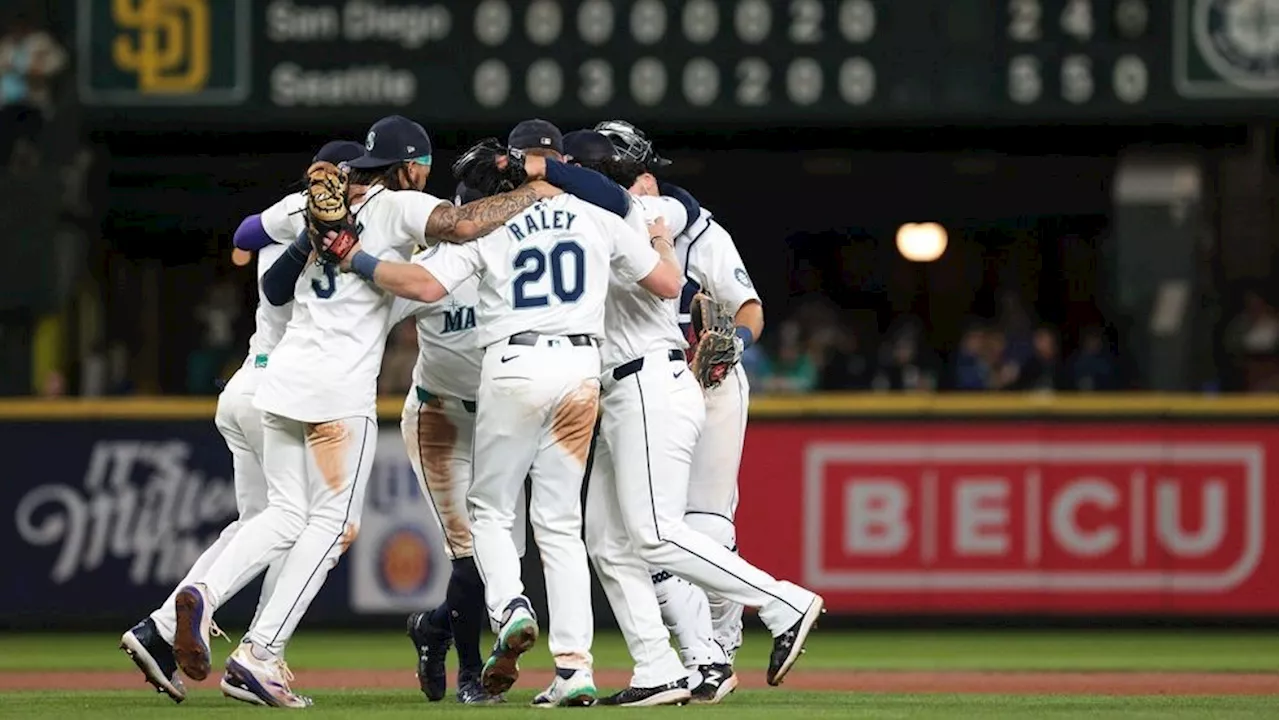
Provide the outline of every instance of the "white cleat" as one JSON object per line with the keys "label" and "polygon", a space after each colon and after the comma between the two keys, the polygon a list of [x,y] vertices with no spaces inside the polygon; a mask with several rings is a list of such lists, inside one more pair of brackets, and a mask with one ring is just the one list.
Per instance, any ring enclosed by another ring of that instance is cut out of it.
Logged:
{"label": "white cleat", "polygon": [[236,699],[244,699],[226,692],[228,686],[235,688],[237,684],[257,699],[258,703],[272,707],[289,708],[306,708],[312,705],[312,699],[294,693],[289,686],[294,677],[282,657],[261,661],[253,655],[250,643],[241,643],[228,659],[226,665],[226,673],[230,678],[225,678],[222,687],[225,694]]}
{"label": "white cleat", "polygon": [[557,668],[555,677],[549,687],[535,697],[531,704],[535,707],[545,708],[556,707],[586,707],[596,704],[597,692],[591,670]]}

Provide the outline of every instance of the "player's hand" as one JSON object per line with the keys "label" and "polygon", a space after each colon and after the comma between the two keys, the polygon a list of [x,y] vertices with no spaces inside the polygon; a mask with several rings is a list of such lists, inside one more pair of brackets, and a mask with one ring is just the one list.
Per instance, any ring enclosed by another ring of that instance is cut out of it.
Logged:
{"label": "player's hand", "polygon": [[[351,260],[357,252],[361,251],[361,245],[359,241],[356,241],[347,252],[343,255],[338,264],[339,268],[345,272],[349,271]],[[338,232],[330,231],[325,234],[323,241],[322,240],[324,249],[328,250],[335,241],[338,240]]]}
{"label": "player's hand", "polygon": [[238,248],[233,248],[231,255],[231,259],[234,265],[238,267],[242,267],[249,264],[253,258],[253,254],[249,251]]}
{"label": "player's hand", "polygon": [[667,242],[671,242],[671,236],[670,231],[665,222],[665,218],[659,217],[648,224],[649,235],[652,244],[659,238]]}
{"label": "player's hand", "polygon": [[[546,160],[543,156],[529,155],[525,155],[523,159],[523,168],[529,180],[544,179],[546,175]],[[500,169],[504,169],[506,163],[510,160],[506,155],[498,156],[495,161]]]}
{"label": "player's hand", "polygon": [[543,180],[534,180],[528,183],[530,187],[534,188],[536,193],[539,198],[548,198],[563,194],[563,191]]}

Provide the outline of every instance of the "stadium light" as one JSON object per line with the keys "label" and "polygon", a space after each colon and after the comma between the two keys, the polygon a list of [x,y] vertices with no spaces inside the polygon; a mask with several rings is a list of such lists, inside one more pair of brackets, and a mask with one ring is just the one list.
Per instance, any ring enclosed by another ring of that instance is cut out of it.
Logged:
{"label": "stadium light", "polygon": [[937,260],[945,251],[948,239],[946,230],[939,223],[928,222],[924,223],[908,223],[901,225],[896,234],[896,245],[902,256],[908,260],[916,262],[931,262]]}

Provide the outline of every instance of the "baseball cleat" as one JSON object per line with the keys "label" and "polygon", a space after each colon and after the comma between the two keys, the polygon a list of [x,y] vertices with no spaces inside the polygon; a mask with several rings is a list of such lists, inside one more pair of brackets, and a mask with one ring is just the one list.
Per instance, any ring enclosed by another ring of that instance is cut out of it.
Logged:
{"label": "baseball cleat", "polygon": [[179,674],[172,647],[161,637],[152,619],[147,618],[122,635],[119,647],[128,655],[143,674],[146,680],[160,693],[168,695],[174,702],[181,703],[185,698],[187,692]]}
{"label": "baseball cleat", "polygon": [[535,707],[587,707],[596,704],[597,694],[591,670],[556,668],[556,676],[548,688],[536,696],[531,704]]}
{"label": "baseball cleat", "polygon": [[698,667],[698,671],[701,675],[701,681],[691,692],[691,704],[718,704],[738,686],[739,680],[731,666],[726,664],[711,664]]}
{"label": "baseball cleat", "polygon": [[780,635],[774,637],[767,673],[767,681],[769,685],[776,686],[780,684],[804,650],[804,643],[820,615],[825,612],[823,598],[815,595],[809,606],[799,620]]}
{"label": "baseball cleat", "polygon": [[495,695],[504,693],[513,686],[519,675],[518,658],[532,648],[538,637],[537,623],[527,599],[519,597],[510,602],[504,612],[504,618],[491,654],[485,664],[481,674],[482,687],[487,693]]}
{"label": "baseball cleat", "polygon": [[312,705],[312,699],[293,693],[289,683],[295,678],[282,658],[277,657],[270,660],[260,660],[252,654],[252,645],[246,642],[240,644],[228,659],[226,664],[227,684],[233,687],[238,683],[246,691],[254,696],[263,705],[282,708],[305,708]]}
{"label": "baseball cleat", "polygon": [[228,673],[224,672],[219,685],[223,695],[229,698],[250,704],[266,706],[266,703],[253,693],[246,684]]}
{"label": "baseball cleat", "polygon": [[222,636],[223,634],[212,621],[212,609],[205,596],[203,585],[194,584],[183,587],[175,597],[176,623],[173,651],[177,666],[191,679],[201,681],[208,677],[211,669],[210,648],[210,635]]}
{"label": "baseball cleat", "polygon": [[447,688],[446,657],[452,643],[452,636],[448,630],[435,627],[430,623],[429,613],[419,612],[409,615],[407,623],[407,633],[418,654],[416,673],[420,688],[428,701],[435,702],[444,698]]}
{"label": "baseball cleat", "polygon": [[690,701],[691,695],[686,677],[660,686],[645,688],[629,687],[617,693],[600,699],[598,704],[606,706],[642,707],[669,705],[682,705]]}
{"label": "baseball cleat", "polygon": [[486,692],[480,682],[479,673],[459,673],[458,680],[458,688],[456,692],[456,701],[461,704],[473,704],[484,705],[505,703],[505,698],[501,695],[493,695]]}

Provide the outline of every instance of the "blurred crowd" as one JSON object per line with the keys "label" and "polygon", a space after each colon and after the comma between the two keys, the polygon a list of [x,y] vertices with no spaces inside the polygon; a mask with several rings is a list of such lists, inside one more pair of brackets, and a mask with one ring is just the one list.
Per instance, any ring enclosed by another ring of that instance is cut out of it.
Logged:
{"label": "blurred crowd", "polygon": [[801,321],[790,319],[779,325],[776,342],[757,345],[746,353],[743,361],[755,393],[799,393],[817,391],[929,392],[936,391],[1107,391],[1123,389],[1118,359],[1103,329],[1092,327],[1081,332],[1076,351],[1064,358],[1058,330],[1048,324],[1032,328],[1012,328],[996,323],[973,321],[962,334],[956,350],[946,357],[926,345],[923,325],[915,317],[905,317],[882,337],[862,337],[851,327],[837,323],[806,327]]}
{"label": "blurred crowd", "polygon": [[57,111],[55,86],[68,66],[68,53],[55,38],[38,23],[35,15],[18,8],[9,13],[0,32],[0,165],[11,167],[35,166],[39,161],[41,134]]}

